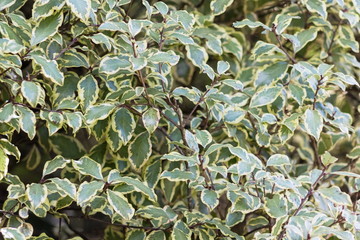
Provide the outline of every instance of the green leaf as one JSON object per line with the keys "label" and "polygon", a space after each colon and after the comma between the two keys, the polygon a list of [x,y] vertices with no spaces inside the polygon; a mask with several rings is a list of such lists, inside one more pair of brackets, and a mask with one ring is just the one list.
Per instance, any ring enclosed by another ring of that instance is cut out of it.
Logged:
{"label": "green leaf", "polygon": [[83,115],[79,112],[66,112],[64,113],[66,120],[67,125],[73,129],[73,133],[76,133],[82,126],[83,119]]}
{"label": "green leaf", "polygon": [[85,156],[76,161],[74,160],[72,161],[74,168],[84,175],[88,175],[95,178],[96,179],[102,180],[103,178],[101,171],[101,165],[90,158]]}
{"label": "green leaf", "polygon": [[269,43],[268,43],[261,41],[257,41],[253,49],[252,50],[252,56],[255,60],[266,54],[270,54],[274,52],[275,51],[281,52],[281,51],[276,45]]}
{"label": "green leaf", "polygon": [[223,74],[230,69],[230,64],[228,62],[224,61],[218,61],[217,66],[217,71],[219,75],[222,75]]}
{"label": "green leaf", "polygon": [[110,103],[102,103],[102,104],[91,106],[88,109],[85,115],[86,123],[90,125],[95,123],[99,120],[102,120],[107,118],[112,112],[115,108],[115,105]]}
{"label": "green leaf", "polygon": [[309,28],[311,29],[306,29],[296,33],[295,36],[299,41],[301,43],[297,46],[294,46],[294,52],[296,53],[300,51],[306,44],[314,40],[317,36],[318,30],[315,28]]}
{"label": "green leaf", "polygon": [[98,98],[99,90],[99,88],[96,80],[93,76],[89,74],[84,77],[79,81],[77,86],[79,99],[80,99],[80,102],[85,110],[87,110],[88,109],[90,105],[94,104]]}
{"label": "green leaf", "polygon": [[17,146],[13,144],[8,140],[5,138],[1,139],[0,140],[0,147],[2,147],[5,153],[5,154],[14,156],[17,160],[20,160],[21,153],[17,147]]}
{"label": "green leaf", "polygon": [[151,205],[140,209],[135,213],[143,218],[151,219],[155,219],[165,223],[169,221],[169,217],[166,212],[166,211],[159,207],[156,207]]}
{"label": "green leaf", "polygon": [[165,171],[161,174],[161,178],[165,178],[169,180],[170,181],[182,181],[195,180],[196,176],[191,172],[186,171],[184,170],[174,169],[171,171]]}
{"label": "green leaf", "polygon": [[148,132],[146,131],[147,132],[143,132],[136,137],[131,143],[129,146],[129,150],[128,151],[130,163],[136,168],[134,169],[140,169],[147,161],[151,154],[152,150],[151,151],[152,144],[150,140],[150,136]]}
{"label": "green leaf", "polygon": [[221,40],[211,35],[208,35],[206,45],[210,50],[219,55],[223,55],[222,44]]}
{"label": "green leaf", "polygon": [[171,33],[169,36],[173,37],[179,40],[182,44],[186,45],[187,44],[195,44],[194,40],[189,36],[182,33],[174,32],[175,33]]}
{"label": "green leaf", "polygon": [[29,103],[31,106],[35,108],[38,103],[43,102],[45,95],[45,93],[41,86],[37,83],[29,81],[22,81],[21,88],[21,92],[24,97]]}
{"label": "green leaf", "polygon": [[308,134],[312,136],[318,141],[320,137],[320,133],[322,132],[323,126],[323,119],[319,112],[316,110],[307,109],[305,112],[304,117],[304,124],[305,130]]}
{"label": "green leaf", "polygon": [[244,118],[246,114],[246,111],[244,111],[238,108],[227,108],[224,113],[224,121],[231,124],[236,125],[240,123]]}
{"label": "green leaf", "polygon": [[206,146],[212,142],[212,137],[210,133],[206,130],[201,130],[195,129],[195,135],[197,142],[205,148]]}
{"label": "green leaf", "polygon": [[143,229],[134,229],[132,230],[131,230],[126,233],[126,237],[125,240],[145,240],[146,234],[145,230]]}
{"label": "green leaf", "polygon": [[190,156],[186,156],[179,154],[181,153],[175,152],[171,152],[171,153],[163,155],[161,158],[162,159],[166,159],[170,161],[186,161],[192,164],[197,164],[199,163],[197,155]]}
{"label": "green leaf", "polygon": [[200,68],[204,67],[209,57],[207,53],[204,48],[203,48],[198,45],[186,45],[187,56],[191,61],[194,65]]}
{"label": "green leaf", "polygon": [[234,213],[229,212],[227,215],[226,220],[226,225],[230,227],[234,226],[239,223],[244,221],[245,217],[245,214],[243,214],[240,212],[232,212]]}
{"label": "green leaf", "polygon": [[130,61],[132,65],[134,71],[137,71],[142,69],[147,66],[147,59],[143,57],[130,57]]}
{"label": "green leaf", "polygon": [[111,38],[110,38],[104,34],[100,33],[99,33],[92,35],[86,38],[92,39],[91,40],[92,42],[96,44],[104,44],[107,50],[110,51],[112,46],[112,43]]}
{"label": "green leaf", "polygon": [[319,189],[316,191],[322,196],[335,204],[342,205],[352,206],[352,202],[349,195],[341,191],[339,187],[337,186],[333,186],[329,188],[325,188]]}
{"label": "green leaf", "polygon": [[150,134],[154,132],[158,126],[160,118],[160,115],[158,109],[153,108],[149,108],[142,116],[142,119],[144,126]]}
{"label": "green leaf", "polygon": [[31,54],[32,59],[34,60],[36,64],[40,65],[42,73],[44,74],[44,76],[48,78],[56,84],[59,85],[63,85],[64,83],[64,74],[60,71],[59,71],[57,62],[54,60],[49,60],[47,59],[43,56],[33,54],[32,56]]}
{"label": "green leaf", "polygon": [[291,165],[290,161],[288,156],[280,154],[273,154],[267,161],[267,167],[272,166],[276,166]]}
{"label": "green leaf", "polygon": [[201,193],[201,199],[203,203],[207,205],[210,209],[211,210],[213,210],[219,203],[218,196],[217,192],[216,192],[212,190],[204,189]]}
{"label": "green leaf", "polygon": [[7,103],[1,108],[0,109],[0,122],[8,122],[12,119],[16,117],[17,117],[15,110],[15,108],[13,104],[11,103]]}
{"label": "green leaf", "polygon": [[181,11],[176,11],[176,14],[178,18],[178,20],[182,26],[183,26],[185,30],[189,32],[192,28],[195,23],[195,18],[193,14],[191,14],[184,10],[179,10]]}
{"label": "green leaf", "polygon": [[278,14],[275,19],[274,23],[276,27],[275,30],[275,31],[278,35],[282,34],[285,29],[291,24],[292,19],[298,19],[301,17],[297,16],[292,16],[288,15]]}
{"label": "green leaf", "polygon": [[57,156],[51,160],[46,162],[45,163],[42,174],[43,179],[46,175],[48,175],[54,172],[59,169],[63,169],[66,165],[66,164],[70,162],[70,160],[66,159],[62,156],[59,155]]}
{"label": "green leaf", "polygon": [[213,224],[217,227],[216,228],[220,230],[223,235],[228,236],[237,240],[245,240],[245,238],[240,236],[236,233],[230,230],[230,228],[222,223],[219,219],[215,218],[211,220],[210,219],[209,223]]}
{"label": "green leaf", "polygon": [[16,111],[17,109],[18,114],[20,114],[20,126],[22,130],[26,133],[27,133],[29,138],[32,139],[35,137],[36,131],[35,126],[36,122],[36,118],[35,115],[29,108],[21,106],[16,106]]}
{"label": "green leaf", "polygon": [[212,0],[210,4],[210,7],[212,11],[215,16],[224,13],[229,6],[233,3],[233,0]]}
{"label": "green leaf", "polygon": [[360,146],[356,146],[358,147],[353,148],[349,154],[347,154],[347,157],[351,159],[355,159],[359,157],[360,155]]}
{"label": "green leaf", "polygon": [[3,148],[0,148],[0,180],[4,178],[7,174],[8,170],[9,159],[7,155],[6,156],[5,152]]}
{"label": "green leaf", "polygon": [[223,45],[224,51],[228,53],[232,54],[240,61],[242,60],[243,52],[243,48],[241,44],[236,38],[231,37],[227,39],[227,40]]}
{"label": "green leaf", "polygon": [[41,20],[37,22],[36,26],[33,28],[30,43],[33,46],[47,39],[52,36],[59,31],[58,30],[58,29],[62,23],[63,19],[63,15],[61,11],[57,13],[49,16],[41,19]]}
{"label": "green leaf", "polygon": [[132,66],[132,65],[128,59],[121,57],[109,57],[107,56],[101,60],[100,65],[100,72],[104,73],[109,75],[114,74],[121,70],[130,70]]}
{"label": "green leaf", "polygon": [[327,166],[330,165],[338,160],[337,158],[332,156],[329,152],[326,151],[321,157],[322,163],[325,165],[323,166]]}
{"label": "green leaf", "polygon": [[123,141],[125,145],[129,142],[136,126],[136,122],[135,122],[133,114],[127,109],[125,108],[121,108],[117,110],[116,110],[112,117],[112,129],[117,133],[119,138]]}
{"label": "green leaf", "polygon": [[84,22],[87,22],[90,14],[91,6],[91,1],[89,0],[66,0],[66,4],[70,7],[72,12],[79,18]]}
{"label": "green leaf", "polygon": [[68,51],[61,55],[61,62],[63,66],[68,68],[75,67],[83,67],[88,68],[90,67],[87,58],[83,53],[74,51]]}
{"label": "green leaf", "polygon": [[128,22],[129,33],[130,33],[132,37],[134,37],[141,32],[141,31],[143,27],[143,21],[141,20],[134,19],[130,19]]}
{"label": "green leaf", "polygon": [[290,84],[288,85],[289,87],[290,93],[292,96],[296,101],[299,105],[302,105],[305,99],[306,93],[305,89],[300,86],[294,84]]}
{"label": "green leaf", "polygon": [[2,38],[0,38],[0,52],[4,53],[8,53],[15,54],[21,52],[21,51],[26,48],[24,46],[19,44],[14,40]]}
{"label": "green leaf", "polygon": [[152,231],[152,232],[148,234],[146,240],[166,240],[166,236],[164,232],[162,231]]}
{"label": "green leaf", "polygon": [[176,55],[175,52],[171,51],[165,52],[160,52],[160,51],[150,56],[148,60],[153,63],[167,63],[171,65],[172,66],[176,65],[179,62],[180,56]]}
{"label": "green leaf", "polygon": [[325,19],[327,19],[326,2],[323,0],[306,0],[305,5],[310,12],[318,13],[320,15]]}
{"label": "green leaf", "polygon": [[186,143],[189,147],[190,148],[194,151],[197,152],[199,152],[199,147],[197,141],[197,140],[194,134],[193,134],[188,130],[186,130],[185,133],[185,137]]}
{"label": "green leaf", "polygon": [[5,240],[24,240],[26,239],[25,235],[20,231],[22,230],[18,228],[8,227],[4,227],[0,229],[0,231]]}
{"label": "green leaf", "polygon": [[125,183],[130,186],[131,186],[137,191],[141,192],[147,196],[148,196],[150,200],[155,201],[156,201],[157,198],[153,190],[146,185],[142,182],[137,179],[128,177],[122,177],[116,180],[117,183]]}
{"label": "green leaf", "polygon": [[93,181],[89,182],[85,181],[86,182],[81,183],[78,189],[77,196],[76,195],[77,203],[81,206],[82,206],[86,205],[88,201],[90,201],[93,197],[97,195],[98,192],[102,190],[104,186],[104,182],[102,181]]}
{"label": "green leaf", "polygon": [[144,177],[147,184],[150,188],[154,188],[157,184],[159,180],[162,169],[161,165],[161,161],[154,161],[154,162],[147,166],[145,170]]}
{"label": "green leaf", "polygon": [[47,189],[44,185],[35,183],[33,183],[29,185],[26,190],[26,194],[30,202],[33,209],[35,209],[39,207],[42,203],[44,203],[47,197]]}
{"label": "green leaf", "polygon": [[266,198],[265,203],[265,210],[270,217],[275,218],[279,218],[287,215],[288,213],[287,203],[286,199],[282,196],[278,194],[274,194],[274,196],[270,199],[271,198]]}
{"label": "green leaf", "polygon": [[220,82],[228,86],[229,86],[235,90],[238,90],[243,91],[244,86],[242,82],[238,80],[226,79],[224,80],[223,80]]}
{"label": "green leaf", "polygon": [[335,239],[348,240],[355,240],[353,233],[352,233],[349,231],[347,231],[339,230],[333,227],[319,226],[318,228],[314,229],[311,234],[316,238],[319,236],[325,236],[330,239],[331,239],[335,237]]}
{"label": "green leaf", "polygon": [[55,185],[56,183],[57,188],[63,191],[69,196],[73,199],[76,199],[76,188],[74,184],[69,181],[69,179],[52,178],[51,180]]}
{"label": "green leaf", "polygon": [[275,101],[276,98],[280,95],[282,88],[280,87],[268,87],[261,89],[262,90],[256,92],[253,96],[250,103],[250,107],[252,108],[264,106],[270,104]]}
{"label": "green leaf", "polygon": [[17,0],[2,0],[0,3],[0,11],[4,10],[4,9],[8,8],[13,5],[16,1]]}
{"label": "green leaf", "polygon": [[162,15],[166,15],[168,13],[169,9],[168,7],[164,2],[160,1],[155,3],[154,4],[154,5],[158,10],[161,14]]}
{"label": "green leaf", "polygon": [[336,172],[331,172],[331,174],[342,176],[352,177],[360,179],[358,178],[360,178],[360,174],[357,174],[352,172],[338,171],[334,171]]}
{"label": "green leaf", "polygon": [[356,81],[354,77],[350,75],[346,75],[340,72],[338,72],[334,74],[339,77],[341,81],[342,81],[347,84],[351,85],[355,85],[359,87],[360,87],[359,83]]}
{"label": "green leaf", "polygon": [[135,211],[131,204],[129,204],[128,200],[120,192],[114,191],[108,189],[107,192],[107,198],[109,202],[109,203],[115,211],[117,213],[123,218],[127,220],[130,220],[133,216],[135,212]]}
{"label": "green leaf", "polygon": [[277,62],[266,67],[260,72],[259,73],[256,80],[255,81],[255,85],[258,86],[265,86],[272,85],[272,83],[284,77],[287,71],[288,66],[288,62]]}
{"label": "green leaf", "polygon": [[83,146],[79,140],[74,137],[62,134],[56,133],[58,134],[55,134],[49,138],[51,147],[54,152],[59,155],[61,155],[65,158],[70,159],[77,159],[84,155],[85,154],[85,150]]}
{"label": "green leaf", "polygon": [[251,28],[255,28],[260,27],[264,28],[266,30],[270,31],[271,29],[267,26],[264,24],[260,22],[256,21],[255,22],[248,19],[243,19],[245,20],[235,22],[234,24],[233,22],[233,26],[236,28],[241,28],[245,26],[247,26]]}
{"label": "green leaf", "polygon": [[173,230],[171,236],[172,239],[181,240],[191,240],[191,237],[192,233],[190,229],[185,223],[180,220],[178,220],[174,225]]}
{"label": "green leaf", "polygon": [[98,29],[100,30],[117,31],[124,32],[128,32],[129,30],[127,24],[124,22],[120,22],[106,21],[100,25]]}

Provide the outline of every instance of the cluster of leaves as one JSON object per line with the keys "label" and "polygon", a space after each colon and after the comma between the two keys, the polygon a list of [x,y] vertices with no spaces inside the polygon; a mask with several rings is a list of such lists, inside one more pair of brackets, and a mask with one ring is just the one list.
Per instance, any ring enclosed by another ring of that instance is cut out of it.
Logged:
{"label": "cluster of leaves", "polygon": [[[45,232],[52,237],[91,239],[85,228],[74,226],[74,222],[97,223],[105,239],[328,239],[360,239],[360,222],[359,199],[360,181],[358,160],[360,156],[360,111],[359,80],[360,1],[354,0],[237,1],[230,0],[184,1],[173,3],[127,0],[0,0],[0,172],[1,188],[0,233],[4,239],[51,239]],[[45,219],[53,221],[52,231],[46,230],[33,219]]]}

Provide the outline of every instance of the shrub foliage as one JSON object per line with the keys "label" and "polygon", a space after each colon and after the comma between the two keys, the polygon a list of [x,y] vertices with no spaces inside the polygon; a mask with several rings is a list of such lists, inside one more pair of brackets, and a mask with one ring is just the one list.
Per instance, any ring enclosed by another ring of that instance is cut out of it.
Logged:
{"label": "shrub foliage", "polygon": [[1,189],[0,232],[5,239],[96,238],[90,230],[79,223],[91,226],[101,232],[98,238],[109,239],[335,239],[360,239],[359,191],[360,183],[358,160],[360,155],[359,58],[360,4],[358,0],[243,1],[225,0],[171,1],[123,0],[0,0],[0,171]]}

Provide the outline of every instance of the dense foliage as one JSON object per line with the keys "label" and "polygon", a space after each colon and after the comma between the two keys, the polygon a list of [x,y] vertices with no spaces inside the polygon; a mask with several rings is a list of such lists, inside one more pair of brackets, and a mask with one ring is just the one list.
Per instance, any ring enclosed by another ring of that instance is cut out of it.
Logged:
{"label": "dense foliage", "polygon": [[360,239],[360,216],[359,205],[360,109],[359,80],[360,0],[294,0],[290,1],[204,0],[185,1],[107,0],[0,0],[0,238],[11,239],[157,239],[287,239],[291,240],[312,239]]}

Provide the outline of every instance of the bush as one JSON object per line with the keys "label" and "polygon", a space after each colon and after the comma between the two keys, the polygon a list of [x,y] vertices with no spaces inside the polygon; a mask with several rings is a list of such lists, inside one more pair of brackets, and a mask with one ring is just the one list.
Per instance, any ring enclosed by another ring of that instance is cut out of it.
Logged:
{"label": "bush", "polygon": [[6,239],[227,239],[360,239],[359,191],[360,121],[359,78],[360,2],[355,0],[251,1],[215,0],[174,1],[118,0],[0,0],[0,172],[1,188],[0,233]]}

